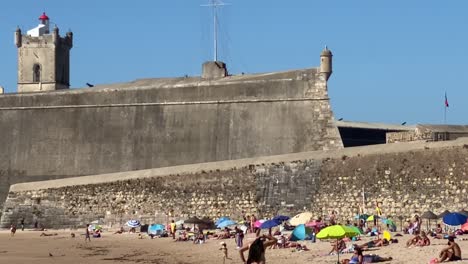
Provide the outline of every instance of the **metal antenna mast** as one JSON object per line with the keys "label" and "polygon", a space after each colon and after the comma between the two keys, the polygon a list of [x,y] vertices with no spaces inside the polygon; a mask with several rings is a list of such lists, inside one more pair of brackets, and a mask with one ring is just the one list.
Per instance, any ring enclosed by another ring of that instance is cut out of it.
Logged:
{"label": "metal antenna mast", "polygon": [[218,28],[217,30],[218,24],[218,20],[217,9],[222,6],[228,5],[230,5],[222,2],[223,1],[217,0],[211,0],[211,2],[210,4],[202,5],[200,6],[211,7],[213,8],[213,23],[214,47],[214,61],[218,61]]}

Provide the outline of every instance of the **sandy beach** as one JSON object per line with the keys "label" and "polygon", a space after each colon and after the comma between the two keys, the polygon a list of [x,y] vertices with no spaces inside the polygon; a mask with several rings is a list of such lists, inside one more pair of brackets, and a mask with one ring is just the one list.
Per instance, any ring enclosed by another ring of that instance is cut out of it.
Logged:
{"label": "sandy beach", "polygon": [[[159,238],[151,239],[147,237],[139,240],[137,234],[125,234],[115,235],[110,232],[104,232],[102,238],[93,239],[89,242],[84,242],[84,236],[78,231],[58,231],[50,230],[45,233],[57,233],[57,236],[40,237],[41,231],[19,231],[14,237],[10,237],[9,231],[0,231],[0,263],[65,263],[69,264],[86,263],[210,263],[223,263],[222,254],[219,248],[220,240],[210,239],[204,244],[195,245],[191,242],[175,242],[170,238]],[[432,246],[406,248],[405,243],[409,236],[398,237],[400,242],[383,248],[375,249],[363,252],[367,254],[377,254],[384,257],[392,256],[394,260],[384,263],[428,263],[431,258],[435,257],[446,244],[446,240],[431,239]],[[328,241],[317,241],[317,243],[305,242],[310,251],[296,251],[292,249],[277,249],[267,250],[266,257],[268,263],[336,263],[337,256],[324,256],[331,249]],[[241,263],[235,244],[234,239],[224,240],[227,244],[231,260],[227,260],[226,263]],[[462,248],[463,260],[455,263],[468,263],[468,241],[457,241]],[[253,241],[253,235],[249,234],[246,238],[246,242]],[[339,258],[349,258],[352,254],[345,254]],[[369,241],[370,237],[363,237],[362,242]],[[71,238],[70,232],[77,234],[76,238]]]}

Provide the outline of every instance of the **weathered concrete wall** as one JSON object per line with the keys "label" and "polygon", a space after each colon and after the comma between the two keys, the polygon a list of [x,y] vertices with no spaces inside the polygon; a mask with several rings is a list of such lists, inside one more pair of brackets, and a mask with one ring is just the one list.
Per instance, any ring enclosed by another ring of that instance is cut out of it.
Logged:
{"label": "weathered concrete wall", "polygon": [[354,216],[358,204],[362,202],[362,191],[364,187],[368,212],[372,213],[374,202],[380,201],[385,215],[406,217],[429,209],[439,213],[443,210],[458,210],[468,207],[467,184],[468,138],[449,142],[397,144],[352,148],[326,152],[310,152],[261,158],[188,165],[141,171],[83,177],[13,185],[5,204],[0,226],[7,226],[24,216],[29,224],[36,219],[47,226],[58,227],[80,225],[101,218],[108,224],[122,223],[131,218],[140,218],[147,222],[166,222],[169,211],[176,219],[195,215],[213,217],[224,215],[238,216],[245,212],[265,216],[270,216],[279,213],[291,215],[304,210],[312,210],[316,216],[328,214],[332,209],[337,210],[341,220]]}
{"label": "weathered concrete wall", "polygon": [[0,153],[0,202],[4,200],[10,184],[24,182],[154,168],[178,165],[317,150],[342,148],[342,143],[335,125],[330,107],[325,78],[315,69],[268,74],[235,76],[208,81],[197,78],[159,79],[140,80],[131,83],[111,85],[99,88],[29,94],[0,95],[0,145],[3,149]]}

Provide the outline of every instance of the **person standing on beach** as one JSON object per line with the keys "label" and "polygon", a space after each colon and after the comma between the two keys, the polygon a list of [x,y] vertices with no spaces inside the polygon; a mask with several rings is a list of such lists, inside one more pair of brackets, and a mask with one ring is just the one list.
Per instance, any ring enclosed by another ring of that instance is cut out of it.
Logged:
{"label": "person standing on beach", "polygon": [[170,229],[172,236],[173,239],[175,239],[176,231],[176,225],[173,219],[170,224]]}
{"label": "person standing on beach", "polygon": [[87,241],[91,242],[90,235],[89,226],[91,225],[87,224],[86,227],[85,238],[85,242]]}
{"label": "person standing on beach", "polygon": [[24,217],[22,217],[20,222],[21,226],[21,230],[24,231]]}
{"label": "person standing on beach", "polygon": [[[257,237],[256,240],[247,246],[244,247],[239,250],[240,256],[243,263],[250,264],[256,263],[260,264],[264,264],[266,262],[265,255],[265,250],[269,247],[275,245],[276,245],[277,241],[276,237],[263,235],[264,236]],[[247,260],[245,259],[244,252],[246,251],[249,250]]]}
{"label": "person standing on beach", "polygon": [[12,224],[10,228],[11,235],[10,233],[11,237],[13,237],[15,235],[16,231],[16,225]]}
{"label": "person standing on beach", "polygon": [[374,217],[374,226],[378,225],[377,224],[377,218],[381,218],[382,216],[382,211],[380,207],[380,203],[378,202],[376,202],[375,215],[379,217]]}
{"label": "person standing on beach", "polygon": [[250,218],[250,229],[251,233],[255,233],[255,226],[256,218],[254,214],[252,214]]}

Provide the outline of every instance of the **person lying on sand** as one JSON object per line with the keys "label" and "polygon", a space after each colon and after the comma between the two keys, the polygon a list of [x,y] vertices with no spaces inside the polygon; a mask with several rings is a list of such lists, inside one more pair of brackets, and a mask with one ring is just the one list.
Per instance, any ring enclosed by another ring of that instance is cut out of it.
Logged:
{"label": "person lying on sand", "polygon": [[360,248],[356,247],[354,250],[354,254],[353,255],[350,259],[346,259],[342,260],[341,264],[363,264],[363,261],[364,257]]}
{"label": "person lying on sand", "polygon": [[57,233],[43,233],[45,232],[41,233],[40,237],[41,236],[56,236],[59,234]]}
{"label": "person lying on sand", "polygon": [[388,240],[384,238],[385,239],[378,239],[372,240],[364,244],[360,245],[357,246],[363,250],[370,249],[368,248],[381,247],[386,246],[390,243],[389,242]]}
{"label": "person lying on sand", "polygon": [[462,259],[461,254],[461,250],[459,246],[455,241],[454,243],[454,238],[455,237],[451,236],[448,239],[448,247],[447,247],[443,249],[442,250],[439,255],[439,259],[437,259],[438,262],[442,262],[447,261],[445,262],[453,261],[457,261]]}
{"label": "person lying on sand", "polygon": [[122,227],[121,226],[120,230],[117,231],[113,234],[120,234],[124,233],[124,228]]}

